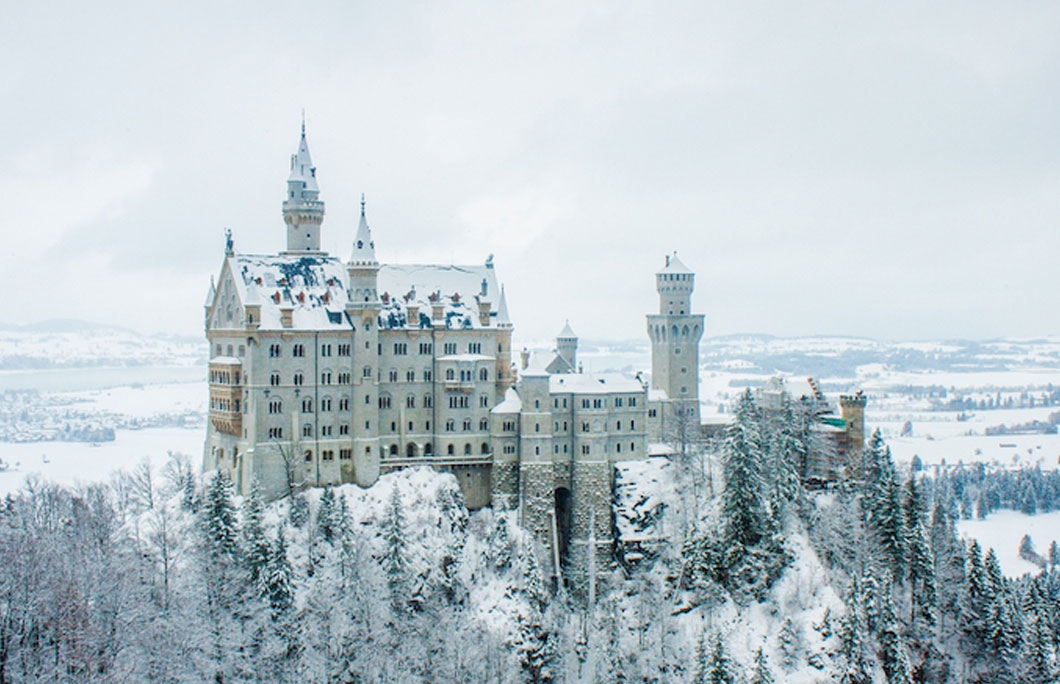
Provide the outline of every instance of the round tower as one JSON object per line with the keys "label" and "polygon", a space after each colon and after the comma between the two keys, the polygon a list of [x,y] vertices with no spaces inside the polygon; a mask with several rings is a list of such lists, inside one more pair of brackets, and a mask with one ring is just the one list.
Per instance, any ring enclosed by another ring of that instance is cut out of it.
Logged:
{"label": "round tower", "polygon": [[[665,392],[669,404],[663,418],[663,429],[667,431],[668,426],[690,424],[695,430],[699,430],[698,370],[699,344],[704,331],[704,316],[691,312],[691,295],[694,289],[694,273],[673,254],[666,257],[664,268],[656,274],[656,287],[660,298],[659,313],[647,316],[647,327],[652,349],[652,365],[651,388]],[[680,416],[672,415],[679,410]]]}
{"label": "round tower", "polygon": [[287,230],[287,253],[320,253],[320,230],[324,215],[324,202],[319,200],[319,189],[309,152],[305,134],[305,125],[303,120],[301,139],[296,153],[291,156],[291,168],[287,183],[287,196],[283,204],[283,215]]}

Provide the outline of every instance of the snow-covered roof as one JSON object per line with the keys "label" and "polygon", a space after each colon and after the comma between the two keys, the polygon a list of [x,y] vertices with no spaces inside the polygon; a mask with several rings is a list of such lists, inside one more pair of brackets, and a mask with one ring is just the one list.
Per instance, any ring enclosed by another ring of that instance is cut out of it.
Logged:
{"label": "snow-covered roof", "polygon": [[444,326],[449,329],[471,329],[482,328],[479,313],[479,303],[487,303],[491,306],[488,327],[497,327],[503,323],[499,319],[500,290],[492,264],[478,266],[422,264],[406,265],[387,264],[380,267],[378,275],[378,290],[384,303],[379,323],[384,327],[403,327],[408,325],[408,306],[417,307],[419,322],[413,322],[413,327],[431,327],[430,321],[433,303],[440,302],[443,306]]}
{"label": "snow-covered roof", "polygon": [[[348,280],[347,265],[340,259],[332,256],[292,254],[266,255],[236,254],[226,257],[242,304],[258,304],[261,308],[259,329],[335,330],[353,326],[345,314]],[[400,265],[384,265],[379,268],[378,285],[382,306],[378,322],[381,328],[432,328],[432,299],[442,303],[445,327],[451,329],[481,329],[479,302],[490,303],[490,316],[486,327],[497,327],[504,324],[496,313],[502,297],[492,266]],[[285,329],[281,320],[281,308],[292,310],[291,326]],[[409,326],[409,307],[418,307],[417,317]]]}
{"label": "snow-covered roof", "polygon": [[291,156],[291,171],[287,182],[295,181],[303,183],[304,190],[310,192],[318,192],[319,190],[315,175],[315,169],[312,163],[305,135],[304,124],[297,153]]}
{"label": "snow-covered roof", "polygon": [[210,359],[209,363],[213,364],[234,365],[241,365],[242,362],[240,358],[229,356],[218,356]]}
{"label": "snow-covered roof", "polygon": [[519,413],[521,410],[521,399],[514,387],[509,387],[506,391],[503,401],[496,406],[490,411],[493,413]]}
{"label": "snow-covered roof", "polygon": [[241,300],[244,304],[257,303],[261,306],[259,330],[284,330],[281,320],[281,309],[291,309],[292,317],[290,329],[313,330],[332,330],[352,327],[343,309],[347,300],[346,287],[347,276],[345,265],[337,258],[326,256],[290,254],[270,255],[254,255],[236,254],[227,258]]}
{"label": "snow-covered roof", "polygon": [[676,252],[671,253],[673,254],[667,256],[666,265],[661,272],[663,273],[678,274],[691,274],[692,272],[678,257]]}
{"label": "snow-covered roof", "polygon": [[615,374],[569,373],[551,375],[549,379],[549,391],[554,394],[567,393],[585,394],[596,393],[617,393],[621,392],[636,393],[643,392],[643,387],[638,380]]}
{"label": "snow-covered roof", "polygon": [[648,393],[648,400],[654,402],[661,401],[665,401],[669,399],[668,394],[664,389],[649,388]]}
{"label": "snow-covered roof", "polygon": [[577,336],[570,326],[569,321],[565,321],[564,327],[557,337],[557,339],[563,339],[576,338]]}
{"label": "snow-covered roof", "polygon": [[361,213],[358,228],[353,244],[350,262],[354,264],[369,265],[373,265],[377,264],[374,249],[374,242],[366,219],[365,206],[365,202],[362,194]]}

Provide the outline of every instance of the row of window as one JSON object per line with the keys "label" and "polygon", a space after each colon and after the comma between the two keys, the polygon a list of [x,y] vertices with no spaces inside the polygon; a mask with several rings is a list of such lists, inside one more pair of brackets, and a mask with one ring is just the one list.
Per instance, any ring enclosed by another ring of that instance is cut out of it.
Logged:
{"label": "row of window", "polygon": [[[405,453],[406,457],[411,458],[419,457],[421,451],[418,445],[410,442],[406,446]],[[396,443],[383,447],[383,454],[392,457],[397,457],[399,453],[399,447]],[[321,461],[334,461],[334,450],[320,450]],[[423,445],[422,455],[426,457],[434,456],[433,444],[428,442]],[[352,456],[352,449],[339,449],[339,460],[350,460]],[[462,449],[463,455],[471,455],[474,447],[469,443],[465,443]],[[307,448],[303,455],[305,462],[313,462],[313,451]],[[456,455],[456,446],[450,443],[446,449],[447,455],[452,456]],[[490,453],[489,445],[483,442],[480,446],[480,453],[486,455]],[[370,458],[372,454],[371,447],[365,447],[365,455]]]}
{"label": "row of window", "polygon": [[[343,357],[347,357],[351,355],[351,344],[347,343],[343,343],[335,345],[328,343],[320,345],[319,350],[321,357],[332,357],[333,351],[337,351],[337,356]],[[291,356],[300,358],[305,357],[306,352],[304,343],[297,343],[291,346]],[[280,358],[283,354],[283,346],[280,344],[270,344],[268,350],[269,358]],[[239,355],[242,356],[242,350]]]}
{"label": "row of window", "polygon": [[236,347],[229,343],[225,348],[220,342],[215,345],[215,356],[220,356],[224,355],[230,357],[234,356],[243,357],[245,354],[245,346],[241,344]]}
{"label": "row of window", "polygon": [[229,371],[215,370],[211,370],[209,374],[211,384],[232,384],[236,385],[240,384],[240,371],[238,370]]}
{"label": "row of window", "polygon": [[[586,409],[602,409],[607,408],[607,398],[581,398],[581,408]],[[637,396],[623,397],[619,396],[614,398],[613,403],[614,408],[636,408],[637,404]],[[568,408],[567,398],[556,397],[553,400],[553,408]]]}
{"label": "row of window", "polygon": [[226,398],[216,397],[211,397],[210,402],[210,409],[219,411],[239,413],[240,411],[240,399],[231,400]]}

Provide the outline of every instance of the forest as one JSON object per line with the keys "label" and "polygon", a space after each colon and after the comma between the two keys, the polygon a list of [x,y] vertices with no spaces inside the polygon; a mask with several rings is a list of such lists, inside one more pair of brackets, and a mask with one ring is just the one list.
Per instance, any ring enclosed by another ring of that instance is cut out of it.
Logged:
{"label": "forest", "polygon": [[161,472],[145,465],[104,482],[70,488],[34,479],[0,505],[0,684],[28,682],[742,682],[889,682],[1057,682],[1060,614],[1060,556],[1055,548],[1033,550],[1041,572],[1013,579],[1003,576],[995,552],[958,537],[956,521],[1006,507],[1033,513],[1058,508],[1060,485],[1056,472],[991,470],[984,467],[900,471],[878,432],[832,486],[811,490],[802,485],[806,464],[830,449],[815,427],[815,415],[803,404],[786,402],[781,410],[761,410],[748,390],[737,403],[723,441],[715,445],[694,444],[670,457],[679,481],[662,511],[666,536],[600,571],[588,595],[551,581],[540,566],[541,549],[518,525],[518,511],[467,511],[453,476],[418,467],[385,475],[373,488],[341,487],[305,490],[267,504],[257,492],[237,498],[223,473],[198,475],[185,457],[173,454]]}

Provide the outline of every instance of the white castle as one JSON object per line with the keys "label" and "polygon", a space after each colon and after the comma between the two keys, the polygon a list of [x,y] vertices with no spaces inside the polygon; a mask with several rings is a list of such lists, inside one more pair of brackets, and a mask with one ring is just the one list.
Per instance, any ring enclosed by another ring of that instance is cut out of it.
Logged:
{"label": "white castle", "polygon": [[204,469],[226,471],[241,494],[256,482],[270,499],[282,496],[293,488],[351,483],[369,487],[385,471],[424,464],[455,474],[470,509],[488,506],[519,510],[521,523],[541,541],[541,556],[558,576],[561,566],[583,578],[591,543],[600,562],[609,558],[613,544],[611,502],[614,462],[648,457],[677,421],[698,426],[698,349],[704,317],[690,312],[694,275],[672,254],[656,277],[661,309],[646,320],[652,347],[651,387],[638,378],[579,372],[576,335],[567,324],[560,333],[554,353],[534,358],[523,352],[517,369],[512,356],[513,326],[491,257],[481,266],[378,264],[362,196],[360,220],[347,261],[325,253],[319,246],[324,210],[303,127],[297,153],[292,156],[283,211],[287,236],[287,250],[271,256],[236,253],[229,235],[219,276],[211,285],[204,309],[209,349],[210,417],[204,449]]}

